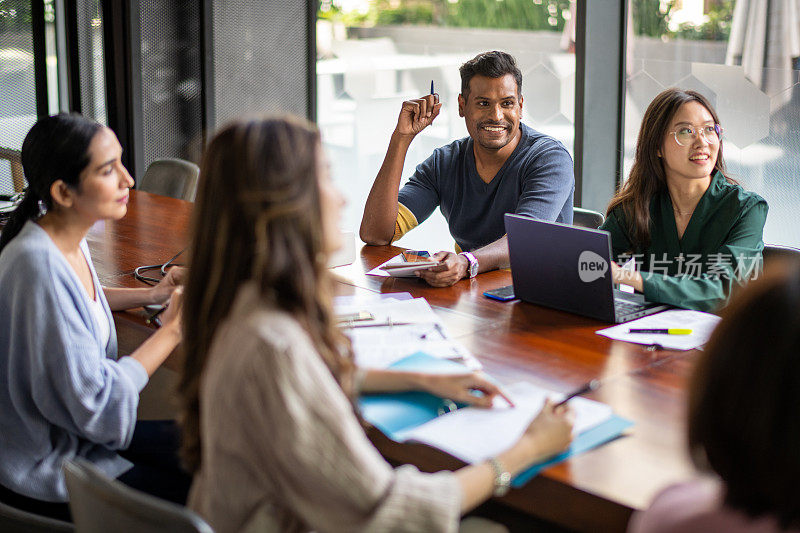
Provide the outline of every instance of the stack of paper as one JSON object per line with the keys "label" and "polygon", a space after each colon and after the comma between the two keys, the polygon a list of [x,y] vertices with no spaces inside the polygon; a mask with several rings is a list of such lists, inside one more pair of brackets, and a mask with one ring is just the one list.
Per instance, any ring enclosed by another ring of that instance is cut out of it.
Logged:
{"label": "stack of paper", "polygon": [[[665,349],[688,350],[700,347],[707,342],[720,319],[718,316],[708,313],[691,310],[669,310],[597,331],[597,334],[613,339],[648,345],[657,345]],[[630,333],[629,329],[669,329],[671,328],[690,329],[692,333],[687,335]]]}
{"label": "stack of paper", "polygon": [[349,323],[342,325],[344,332],[351,340],[357,365],[364,368],[385,368],[402,358],[419,351],[423,351],[435,357],[461,362],[471,369],[479,369],[482,365],[463,346],[452,339],[441,321],[424,298],[404,299],[406,300],[386,299],[365,302],[356,300],[346,303],[340,299],[335,306],[336,315],[354,314],[365,311],[372,315],[372,319]]}

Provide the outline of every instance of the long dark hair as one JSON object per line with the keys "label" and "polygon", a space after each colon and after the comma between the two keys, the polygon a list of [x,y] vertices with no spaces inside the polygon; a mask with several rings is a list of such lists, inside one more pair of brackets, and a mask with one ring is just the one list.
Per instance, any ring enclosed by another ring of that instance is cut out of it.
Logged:
{"label": "long dark hair", "polygon": [[80,175],[89,163],[91,157],[88,151],[92,139],[103,126],[80,115],[63,113],[39,119],[33,126],[24,139],[21,152],[21,160],[25,178],[28,184],[22,201],[12,214],[0,237],[0,252],[19,233],[26,222],[38,217],[40,200],[48,210],[53,207],[50,192],[51,185],[58,180],[62,180],[67,186],[78,188],[80,184]]}
{"label": "long dark hair", "polygon": [[[650,202],[657,193],[667,190],[663,159],[657,155],[661,150],[671,121],[678,110],[683,104],[694,101],[699,103],[708,110],[716,124],[720,123],[719,118],[714,108],[704,96],[695,91],[669,88],[657,95],[646,109],[638,135],[633,164],[628,178],[608,205],[607,215],[620,205],[629,226],[627,230],[635,251],[645,248],[650,244]],[[714,171],[719,171],[732,183],[736,182],[727,176],[723,155],[723,144],[720,140]]]}
{"label": "long dark hair", "polygon": [[714,470],[725,482],[725,503],[752,516],[767,514],[777,517],[783,528],[800,528],[800,496],[796,487],[800,474],[800,349],[800,263],[787,264],[767,272],[763,279],[752,281],[723,312],[723,319],[714,332],[707,348],[697,362],[690,385],[689,400],[688,443],[693,460],[700,468]]}
{"label": "long dark hair", "polygon": [[228,315],[238,289],[251,279],[257,283],[262,301],[294,315],[307,331],[320,355],[347,394],[352,392],[352,355],[346,339],[335,326],[331,305],[332,289],[326,264],[321,226],[318,168],[321,145],[319,133],[313,125],[301,119],[287,117],[242,121],[231,124],[218,133],[208,146],[201,167],[201,180],[192,220],[192,245],[185,294],[183,318],[184,346],[186,357],[180,388],[182,399],[183,457],[187,467],[194,472],[201,463],[200,418],[200,382],[213,339],[221,323]]}

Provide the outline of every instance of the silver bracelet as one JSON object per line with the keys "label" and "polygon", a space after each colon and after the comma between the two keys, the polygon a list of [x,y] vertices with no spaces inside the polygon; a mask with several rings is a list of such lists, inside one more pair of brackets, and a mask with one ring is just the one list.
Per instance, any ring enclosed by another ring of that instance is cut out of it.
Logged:
{"label": "silver bracelet", "polygon": [[511,480],[511,475],[505,467],[502,462],[495,457],[492,457],[487,460],[495,472],[493,495],[495,497],[502,497],[510,490]]}

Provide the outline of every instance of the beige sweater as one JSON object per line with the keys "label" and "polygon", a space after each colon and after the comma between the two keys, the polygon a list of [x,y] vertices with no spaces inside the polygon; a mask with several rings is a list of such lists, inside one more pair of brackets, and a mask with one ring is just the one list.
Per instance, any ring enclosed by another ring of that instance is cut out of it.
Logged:
{"label": "beige sweater", "polygon": [[231,313],[216,335],[202,381],[200,402],[203,451],[201,470],[196,474],[188,504],[208,521],[218,533],[239,531],[280,532],[308,531],[331,532],[378,531],[457,531],[459,522],[460,487],[453,473],[425,474],[408,465],[394,470],[369,442],[347,399],[298,322],[286,313],[260,305],[253,285],[243,287]]}

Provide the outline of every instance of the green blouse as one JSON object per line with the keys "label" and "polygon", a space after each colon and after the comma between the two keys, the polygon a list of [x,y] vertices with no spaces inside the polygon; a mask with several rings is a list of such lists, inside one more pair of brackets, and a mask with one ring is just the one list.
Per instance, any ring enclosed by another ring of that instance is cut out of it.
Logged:
{"label": "green blouse", "polygon": [[718,171],[696,207],[682,237],[679,240],[671,200],[666,190],[656,194],[650,203],[651,243],[645,249],[634,249],[629,236],[629,224],[621,207],[614,208],[600,229],[610,232],[614,259],[620,263],[634,256],[643,279],[644,294],[647,300],[692,309],[711,311],[725,304],[735,284],[742,285],[759,274],[762,268],[763,230],[768,210],[767,202],[758,195],[731,184]]}

